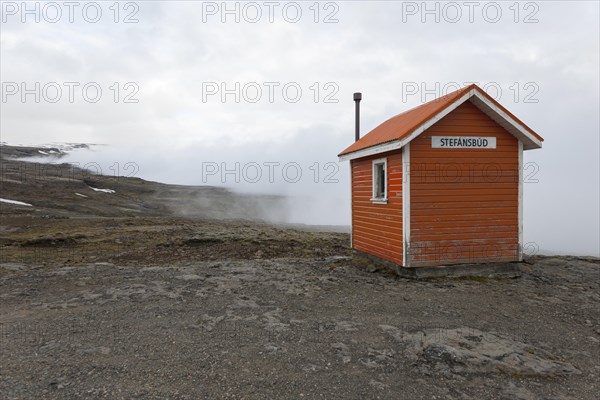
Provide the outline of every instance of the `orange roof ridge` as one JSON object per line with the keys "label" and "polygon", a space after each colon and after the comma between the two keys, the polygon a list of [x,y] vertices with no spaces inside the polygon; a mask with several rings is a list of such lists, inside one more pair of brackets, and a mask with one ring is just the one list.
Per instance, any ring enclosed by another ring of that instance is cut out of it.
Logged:
{"label": "orange roof ridge", "polygon": [[476,90],[489,101],[521,125],[538,139],[543,142],[543,138],[537,134],[485,92],[474,83],[465,87],[405,111],[385,121],[340,153],[339,156],[344,155],[375,146],[389,142],[400,140],[407,137],[422,125],[468,93],[472,90]]}
{"label": "orange roof ridge", "polygon": [[[442,96],[425,103],[416,106],[403,112],[398,114],[390,119],[397,117],[415,110],[416,109],[430,105],[432,103],[436,102],[453,101],[454,99],[474,88],[474,83],[468,86]],[[460,93],[460,95],[456,95]]]}

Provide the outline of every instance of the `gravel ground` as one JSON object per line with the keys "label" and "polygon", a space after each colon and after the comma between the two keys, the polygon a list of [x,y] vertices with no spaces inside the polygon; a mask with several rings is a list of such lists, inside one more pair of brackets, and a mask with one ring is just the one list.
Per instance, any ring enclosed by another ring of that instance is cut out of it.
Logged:
{"label": "gravel ground", "polygon": [[538,257],[524,267],[521,279],[464,279],[406,280],[381,272],[370,273],[344,256],[316,257],[143,263],[122,265],[104,262],[75,265],[45,265],[4,264],[0,276],[1,322],[0,399],[108,398],[112,399],[287,398],[366,399],[597,399],[600,370],[599,260],[567,257]]}
{"label": "gravel ground", "polygon": [[[285,221],[289,211],[284,197],[239,195],[222,188],[167,185],[135,178],[99,176],[66,164],[25,163],[14,158],[38,155],[40,149],[1,145],[0,152],[2,198],[31,203],[31,207],[0,203],[0,399],[65,399],[94,398],[119,399],[279,398],[332,399],[597,399],[600,370],[600,261],[570,257],[537,257],[524,264],[522,276],[516,279],[450,278],[414,281],[402,279],[350,259],[349,236],[337,227],[275,226],[256,221]],[[97,192],[93,188],[112,189],[115,193]]]}

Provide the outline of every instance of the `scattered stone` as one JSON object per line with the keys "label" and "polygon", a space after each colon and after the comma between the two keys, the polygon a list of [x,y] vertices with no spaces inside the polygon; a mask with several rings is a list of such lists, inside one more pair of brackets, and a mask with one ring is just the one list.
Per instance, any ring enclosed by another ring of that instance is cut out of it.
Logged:
{"label": "scattered stone", "polygon": [[212,236],[208,236],[196,235],[195,236],[184,239],[182,241],[183,244],[189,246],[194,246],[208,244],[213,244],[224,243],[223,239],[216,237]]}
{"label": "scattered stone", "polygon": [[566,376],[574,374],[581,374],[579,370],[570,364],[558,361],[557,357],[542,349],[490,332],[485,332],[472,328],[466,327],[451,329],[429,329],[414,333],[404,332],[392,326],[386,325],[379,325],[382,329],[407,346],[405,356],[413,361],[431,365],[434,369],[442,371],[446,370],[457,374],[492,374],[500,372],[515,375],[538,377],[547,377]]}
{"label": "scattered stone", "polygon": [[338,357],[341,359],[342,363],[346,364],[350,362],[351,360],[350,351],[347,345],[343,343],[339,342],[331,344],[331,347],[337,350]]}
{"label": "scattered stone", "polygon": [[537,400],[537,396],[535,396],[532,392],[525,388],[521,387],[517,387],[513,382],[509,382],[508,386],[501,389],[501,397],[499,397],[503,400]]}
{"label": "scattered stone", "polygon": [[384,390],[389,387],[385,384],[379,381],[377,381],[373,379],[372,378],[369,382],[369,385],[378,390]]}
{"label": "scattered stone", "polygon": [[111,348],[104,346],[101,346],[97,347],[86,348],[78,350],[79,354],[96,354],[94,353],[100,354],[107,355],[111,353]]}
{"label": "scattered stone", "polygon": [[185,275],[176,276],[177,279],[180,279],[185,281],[200,280],[204,280],[204,278],[198,275],[194,274],[183,274]]}
{"label": "scattered stone", "polygon": [[25,270],[29,269],[29,267],[25,265],[12,263],[1,263],[0,266],[0,268],[7,270],[14,271],[18,271]]}

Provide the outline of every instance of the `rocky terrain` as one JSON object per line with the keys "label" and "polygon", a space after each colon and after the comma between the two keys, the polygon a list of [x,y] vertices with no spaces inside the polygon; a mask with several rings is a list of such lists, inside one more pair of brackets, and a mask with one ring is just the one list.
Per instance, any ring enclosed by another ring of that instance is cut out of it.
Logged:
{"label": "rocky terrain", "polygon": [[73,266],[56,264],[44,266],[5,264],[0,278],[1,332],[0,395],[5,399],[66,398],[174,398],[181,399],[212,398],[553,399],[597,399],[600,369],[598,261],[563,258],[535,258],[520,278],[507,280],[455,279],[420,281],[402,279],[383,273],[368,273],[345,257],[321,257],[224,260],[164,263],[141,262],[124,265],[102,262]]}
{"label": "rocky terrain", "polygon": [[[14,158],[15,148],[2,159],[2,198],[23,202],[31,206],[0,202],[0,399],[104,398],[108,399],[289,398],[324,399],[597,399],[600,378],[600,262],[594,258],[535,256],[521,266],[521,277],[512,279],[472,277],[407,280],[352,259],[348,234],[315,227],[274,226],[266,222],[252,205],[260,203],[220,189],[177,187],[134,179],[93,176],[14,175],[31,167]],[[217,196],[219,207],[208,201],[191,215],[177,212],[178,197],[198,198]],[[112,189],[115,193],[91,190]]]}

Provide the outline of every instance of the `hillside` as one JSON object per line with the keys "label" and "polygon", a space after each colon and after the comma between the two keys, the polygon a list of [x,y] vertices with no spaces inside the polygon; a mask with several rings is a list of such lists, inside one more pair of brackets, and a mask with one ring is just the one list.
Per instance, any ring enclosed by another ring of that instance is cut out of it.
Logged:
{"label": "hillside", "polygon": [[[37,264],[68,263],[75,264],[93,261],[113,261],[138,263],[161,260],[168,262],[216,259],[230,259],[284,256],[304,257],[308,256],[349,254],[347,233],[315,232],[315,227],[296,226],[296,230],[284,225],[274,226],[267,222],[286,220],[286,199],[280,196],[242,195],[218,187],[169,185],[131,177],[115,177],[96,175],[60,161],[65,152],[62,148],[4,146],[0,148],[2,174],[0,202],[0,249],[2,262],[21,262]],[[41,156],[43,162],[31,162],[32,158]]]}
{"label": "hillside", "polygon": [[[191,186],[171,185],[148,181],[133,177],[96,175],[94,169],[85,170],[66,163],[60,162],[65,150],[58,147],[26,147],[3,145],[0,148],[0,167],[2,174],[0,184],[1,198],[19,201],[31,204],[31,208],[8,206],[0,201],[0,213],[5,216],[12,215],[45,216],[49,218],[151,216],[164,216],[168,215],[203,218],[284,221],[286,216],[286,200],[278,196],[250,195],[240,195],[223,188],[207,186]],[[36,157],[41,160],[36,163],[32,157]],[[78,145],[79,149],[87,145]]]}

